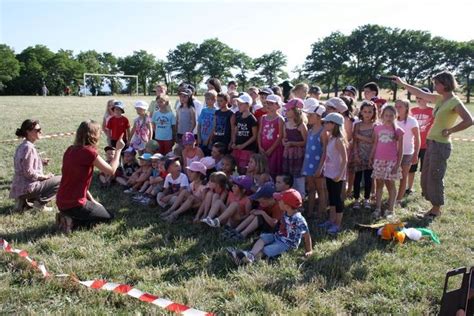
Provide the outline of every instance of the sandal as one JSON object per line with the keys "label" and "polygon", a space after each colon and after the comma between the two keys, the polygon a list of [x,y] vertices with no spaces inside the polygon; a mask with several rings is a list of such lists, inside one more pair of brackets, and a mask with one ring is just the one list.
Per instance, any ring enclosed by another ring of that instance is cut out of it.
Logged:
{"label": "sandal", "polygon": [[436,214],[435,214],[430,211],[429,211],[425,213],[420,213],[416,214],[416,217],[420,219],[424,219],[433,220],[440,216],[441,214],[442,213]]}

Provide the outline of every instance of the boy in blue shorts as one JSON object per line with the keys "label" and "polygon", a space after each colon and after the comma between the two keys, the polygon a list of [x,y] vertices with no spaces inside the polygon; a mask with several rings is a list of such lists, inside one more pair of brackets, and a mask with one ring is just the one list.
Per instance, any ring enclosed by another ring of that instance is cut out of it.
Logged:
{"label": "boy in blue shorts", "polygon": [[237,265],[245,263],[252,263],[263,255],[271,259],[276,257],[289,250],[298,248],[302,238],[304,237],[305,249],[305,257],[312,255],[312,242],[307,223],[305,219],[298,210],[302,205],[302,198],[299,192],[293,189],[289,189],[285,191],[274,193],[273,197],[278,202],[281,209],[284,213],[280,221],[278,230],[274,233],[265,233],[260,235],[260,239],[256,242],[250,251],[246,251],[229,248],[227,250],[229,254]]}

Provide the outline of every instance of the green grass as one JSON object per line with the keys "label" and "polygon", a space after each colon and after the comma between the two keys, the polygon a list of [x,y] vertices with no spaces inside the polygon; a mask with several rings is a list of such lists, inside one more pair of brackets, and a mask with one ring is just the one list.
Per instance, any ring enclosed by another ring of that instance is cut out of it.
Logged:
{"label": "green grass", "polygon": [[[428,241],[407,243],[401,246],[380,240],[375,236],[355,229],[356,222],[369,222],[369,212],[357,213],[348,208],[344,220],[345,232],[335,239],[328,236],[309,222],[314,242],[314,255],[305,261],[302,257],[303,249],[284,255],[279,261],[272,263],[261,262],[253,266],[236,268],[225,255],[224,248],[235,244],[223,240],[218,230],[190,224],[191,217],[184,217],[171,226],[161,222],[155,210],[134,205],[116,188],[104,192],[94,183],[91,190],[100,201],[117,212],[117,219],[111,224],[98,226],[88,231],[76,231],[68,237],[58,234],[54,227],[54,214],[35,212],[11,215],[9,211],[13,203],[8,197],[14,153],[17,143],[0,144],[0,235],[18,248],[26,249],[33,258],[44,262],[52,273],[75,273],[82,280],[100,278],[131,284],[140,289],[202,310],[230,314],[301,314],[382,313],[425,314],[438,312],[445,271],[456,267],[473,264],[474,216],[472,211],[474,186],[473,172],[474,143],[456,142],[450,159],[446,183],[447,204],[442,217],[431,224],[414,219],[414,212],[428,209],[428,203],[419,197],[419,186],[405,209],[395,211],[413,226],[428,226],[440,236],[441,244],[436,245]],[[86,289],[62,279],[44,280],[21,259],[2,253],[0,259],[0,313],[67,314],[162,314],[161,309],[126,296]],[[45,133],[73,131],[82,119],[101,119],[107,98],[49,97],[0,97],[0,114],[2,125],[0,140],[14,138],[14,131],[26,117],[39,117]],[[64,149],[72,142],[72,136],[37,142],[37,146],[53,159],[48,171],[59,174]],[[123,98],[127,105],[126,114],[133,119],[132,98]],[[459,134],[474,139],[474,128]],[[238,246],[249,247],[250,240]]]}

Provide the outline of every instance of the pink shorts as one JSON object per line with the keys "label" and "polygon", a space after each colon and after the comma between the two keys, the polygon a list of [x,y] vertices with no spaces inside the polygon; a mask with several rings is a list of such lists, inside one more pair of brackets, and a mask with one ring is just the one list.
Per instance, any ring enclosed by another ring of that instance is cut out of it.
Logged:
{"label": "pink shorts", "polygon": [[233,157],[235,158],[236,162],[238,168],[241,169],[247,168],[250,158],[253,153],[252,151],[236,149],[235,148],[232,152]]}

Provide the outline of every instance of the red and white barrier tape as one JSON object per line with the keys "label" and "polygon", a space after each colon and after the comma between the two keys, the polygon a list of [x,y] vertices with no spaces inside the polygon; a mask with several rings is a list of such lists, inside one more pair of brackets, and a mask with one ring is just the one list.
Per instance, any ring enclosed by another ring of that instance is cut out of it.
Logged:
{"label": "red and white barrier tape", "polygon": [[[201,316],[214,315],[214,314],[202,311],[171,301],[167,299],[156,296],[149,293],[143,292],[128,285],[115,283],[104,280],[96,280],[82,281],[73,276],[65,274],[55,275],[57,277],[69,277],[76,282],[81,284],[89,288],[105,290],[134,297],[143,302],[147,302],[160,307],[166,310],[188,316]],[[25,250],[12,248],[10,244],[3,239],[0,239],[0,245],[5,252],[10,253],[14,253],[27,260],[33,267],[41,272],[44,278],[51,277],[44,264],[37,262],[31,258]]]}
{"label": "red and white barrier tape", "polygon": [[[75,135],[75,132],[64,132],[66,133],[62,133],[48,134],[42,135],[42,139],[48,139],[60,137],[69,136]],[[15,139],[0,140],[0,143],[11,143],[23,140],[21,138],[17,138]]]}

